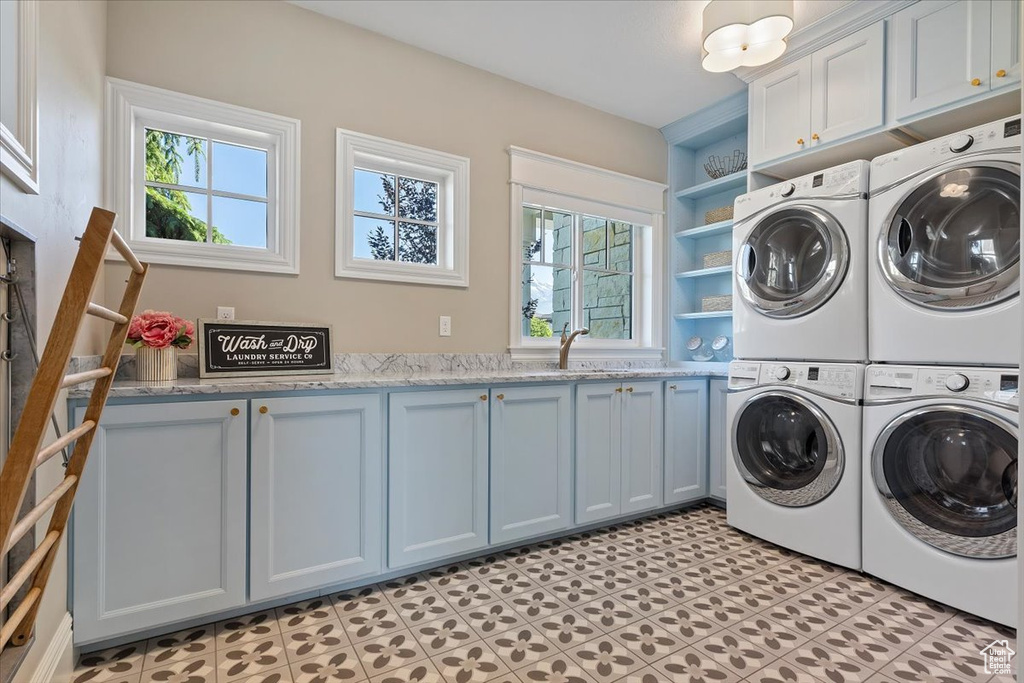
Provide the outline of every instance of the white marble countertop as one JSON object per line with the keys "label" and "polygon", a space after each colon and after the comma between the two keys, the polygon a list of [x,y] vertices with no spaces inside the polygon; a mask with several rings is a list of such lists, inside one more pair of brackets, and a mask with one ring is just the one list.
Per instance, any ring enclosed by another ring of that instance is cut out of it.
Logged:
{"label": "white marble countertop", "polygon": [[[332,375],[265,377],[232,377],[209,379],[185,377],[166,383],[140,382],[132,380],[116,380],[108,398],[130,398],[168,396],[264,393],[268,392],[433,386],[474,385],[494,385],[514,383],[597,381],[659,380],[680,377],[724,377],[728,374],[711,366],[707,370],[688,367],[644,367],[624,369],[612,368],[559,370],[555,369],[441,370],[393,374],[338,372]],[[91,386],[82,385],[68,393],[71,399],[88,398]]]}

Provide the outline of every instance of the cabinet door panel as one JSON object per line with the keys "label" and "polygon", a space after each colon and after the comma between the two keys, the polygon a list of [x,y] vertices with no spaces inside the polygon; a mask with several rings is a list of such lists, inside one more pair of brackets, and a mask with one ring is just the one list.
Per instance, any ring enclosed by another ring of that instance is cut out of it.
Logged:
{"label": "cabinet door panel", "polygon": [[712,379],[709,383],[710,398],[709,403],[709,444],[710,462],[709,495],[722,500],[726,500],[726,477],[727,439],[731,438],[731,426],[727,424],[726,409],[726,399],[728,387],[728,382],[724,379]]}
{"label": "cabinet door panel", "polygon": [[[251,528],[250,593],[251,600],[268,599],[379,572],[381,567],[382,448],[380,395],[363,395],[252,399]],[[269,408],[264,414],[257,410],[258,405]]]}
{"label": "cabinet door panel", "polygon": [[621,512],[621,391],[621,384],[596,384],[577,386],[576,427],[576,522],[580,524],[597,521],[616,516]]}
{"label": "cabinet door panel", "polygon": [[491,543],[505,543],[571,527],[571,396],[569,386],[494,388],[491,393]]}
{"label": "cabinet door panel", "polygon": [[707,494],[708,430],[708,384],[705,378],[693,378],[669,382],[666,387],[665,428],[664,501],[666,505],[704,498]]}
{"label": "cabinet door panel", "polygon": [[[812,82],[811,145],[829,143],[882,126],[884,122],[884,79],[885,75],[884,52],[884,22],[879,22],[815,52],[812,56]],[[816,134],[820,139],[814,140]]]}
{"label": "cabinet door panel", "polygon": [[[992,0],[991,19],[991,59],[990,68],[992,89],[1010,86],[1018,86],[1021,80],[1021,48],[1020,44],[1021,32],[1021,0]],[[1000,71],[1004,72],[1002,76],[997,75]]]}
{"label": "cabinet door panel", "polygon": [[[899,12],[893,18],[894,41],[891,73],[894,79],[894,116],[899,120],[981,94],[991,87],[989,76],[991,4],[989,0],[942,2],[919,2]],[[973,86],[972,79],[979,79],[981,85]]]}
{"label": "cabinet door panel", "polygon": [[[74,509],[73,559],[75,643],[88,643],[244,605],[245,599],[246,513],[246,422],[244,401],[204,401],[180,403],[108,406],[96,434]],[[232,407],[240,410],[240,416],[231,416]],[[77,420],[83,419],[84,409],[78,409]]]}
{"label": "cabinet door panel", "polygon": [[663,399],[661,382],[627,382],[623,408],[622,445],[622,514],[650,509],[661,505],[662,496],[663,444]]}
{"label": "cabinet door panel", "polygon": [[750,165],[754,166],[807,149],[810,143],[811,116],[811,57],[809,56],[752,82],[749,87],[750,99],[750,123],[749,146]]}
{"label": "cabinet door panel", "polygon": [[478,390],[445,390],[391,394],[389,407],[389,567],[396,568],[429,561],[485,547],[488,542],[487,516],[488,474],[488,399]]}

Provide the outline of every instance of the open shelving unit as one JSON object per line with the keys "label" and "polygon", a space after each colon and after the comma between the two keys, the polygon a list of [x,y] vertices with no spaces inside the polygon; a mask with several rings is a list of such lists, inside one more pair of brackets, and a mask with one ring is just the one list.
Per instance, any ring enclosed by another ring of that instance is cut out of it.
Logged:
{"label": "open shelving unit", "polygon": [[733,270],[731,259],[729,265],[703,268],[703,259],[706,254],[732,249],[732,219],[705,224],[705,215],[709,210],[732,205],[736,198],[747,191],[749,174],[745,170],[715,179],[709,177],[703,166],[710,155],[731,156],[734,150],[747,151],[747,93],[742,92],[663,128],[662,132],[669,145],[669,178],[671,193],[668,216],[671,237],[668,254],[670,322],[668,340],[669,360],[672,365],[725,369],[724,363],[692,361],[684,348],[688,339],[696,335],[710,341],[720,335],[732,336],[732,311],[701,311],[702,298],[709,296],[732,294]]}

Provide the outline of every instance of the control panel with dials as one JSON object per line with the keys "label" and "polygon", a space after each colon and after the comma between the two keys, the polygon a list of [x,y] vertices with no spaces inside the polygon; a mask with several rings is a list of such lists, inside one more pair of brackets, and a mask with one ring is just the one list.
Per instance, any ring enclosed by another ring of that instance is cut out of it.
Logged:
{"label": "control panel with dials", "polygon": [[862,375],[859,367],[854,365],[774,361],[764,362],[735,361],[730,364],[729,381],[729,389],[740,389],[755,386],[781,385],[805,388],[820,394],[848,400],[858,400],[862,394]]}
{"label": "control panel with dials", "polygon": [[881,365],[867,368],[865,400],[932,396],[978,398],[1014,405],[1019,404],[1019,369],[975,368],[959,368]]}

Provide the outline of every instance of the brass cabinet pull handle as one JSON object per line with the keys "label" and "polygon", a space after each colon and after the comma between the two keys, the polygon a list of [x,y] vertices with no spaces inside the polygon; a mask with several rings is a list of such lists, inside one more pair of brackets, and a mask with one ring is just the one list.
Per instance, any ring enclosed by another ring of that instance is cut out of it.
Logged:
{"label": "brass cabinet pull handle", "polygon": [[816,141],[820,139],[818,134],[817,133],[813,133],[811,137],[812,140]]}
{"label": "brass cabinet pull handle", "polygon": [[499,400],[503,400],[504,398],[504,394],[497,394],[496,398]]}
{"label": "brass cabinet pull handle", "polygon": [[481,401],[486,401],[488,397],[487,396],[485,393],[484,395],[480,395],[480,397],[479,397]]}
{"label": "brass cabinet pull handle", "polygon": [[804,145],[805,143],[804,139],[802,138],[797,138],[799,139],[795,142],[799,145]]}
{"label": "brass cabinet pull handle", "polygon": [[229,413],[233,416],[237,416],[240,414],[240,410],[237,408],[232,408]]}
{"label": "brass cabinet pull handle", "polygon": [[976,87],[981,85],[981,81],[979,78],[975,78],[971,80],[971,85]]}
{"label": "brass cabinet pull handle", "polygon": [[269,411],[268,407],[264,405],[259,408],[259,412],[262,414],[265,414],[269,412]]}
{"label": "brass cabinet pull handle", "polygon": [[623,389],[622,387],[618,387],[614,390],[618,393],[620,393],[624,390]]}
{"label": "brass cabinet pull handle", "polygon": [[669,386],[670,389],[675,390],[677,389],[677,385],[674,384]]}
{"label": "brass cabinet pull handle", "polygon": [[627,392],[632,393],[634,390],[634,388],[632,387],[628,387],[626,390]]}
{"label": "brass cabinet pull handle", "polygon": [[995,73],[996,77],[1001,78],[1005,77],[1007,72],[1003,69],[1000,69]]}

